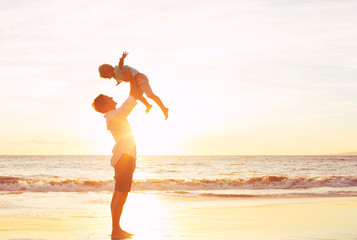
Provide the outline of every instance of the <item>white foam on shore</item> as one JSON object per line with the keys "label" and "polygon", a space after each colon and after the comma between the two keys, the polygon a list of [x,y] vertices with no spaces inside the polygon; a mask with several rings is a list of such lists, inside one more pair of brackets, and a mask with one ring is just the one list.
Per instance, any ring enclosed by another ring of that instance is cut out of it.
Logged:
{"label": "white foam on shore", "polygon": [[[231,190],[255,190],[284,189],[289,190],[300,189],[323,188],[344,188],[357,187],[357,177],[340,176],[320,177],[298,177],[276,176],[267,176],[263,177],[253,177],[245,179],[236,178],[234,179],[193,179],[189,180],[175,179],[156,179],[134,180],[132,190],[146,191],[198,191]],[[42,192],[67,192],[112,191],[114,187],[114,180],[101,180],[101,181],[77,179],[61,179],[51,180],[29,179],[5,176],[0,176],[0,191],[19,191]]]}

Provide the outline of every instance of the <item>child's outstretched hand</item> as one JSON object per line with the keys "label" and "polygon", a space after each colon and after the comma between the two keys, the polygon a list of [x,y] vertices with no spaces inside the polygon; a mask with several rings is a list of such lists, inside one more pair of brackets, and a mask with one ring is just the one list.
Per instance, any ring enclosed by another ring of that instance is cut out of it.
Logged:
{"label": "child's outstretched hand", "polygon": [[124,51],[122,54],[122,59],[124,59],[128,54],[128,52]]}
{"label": "child's outstretched hand", "polygon": [[122,56],[119,60],[119,64],[118,65],[120,69],[121,70],[122,70],[124,63],[124,59],[128,54],[128,52],[124,51],[122,54]]}

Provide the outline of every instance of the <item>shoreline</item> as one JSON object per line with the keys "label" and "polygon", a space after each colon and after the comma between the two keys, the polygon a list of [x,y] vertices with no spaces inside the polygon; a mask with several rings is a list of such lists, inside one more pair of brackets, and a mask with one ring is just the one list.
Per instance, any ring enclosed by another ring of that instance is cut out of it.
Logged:
{"label": "shoreline", "polygon": [[[340,239],[349,240],[356,239],[357,233],[357,197],[299,198],[228,198],[185,196],[162,196],[132,192],[129,196],[122,217],[123,229],[136,234],[132,240],[154,239],[191,240],[212,240],[221,239],[228,240],[245,239],[249,240],[272,239],[294,239],[298,240],[311,239]],[[26,239],[30,240],[39,239],[71,239],[75,240],[86,239],[110,239],[111,222],[109,205],[111,198],[111,193],[52,193],[43,193],[39,199],[37,193],[29,193],[10,195],[1,195],[4,199],[0,212],[0,239]]]}

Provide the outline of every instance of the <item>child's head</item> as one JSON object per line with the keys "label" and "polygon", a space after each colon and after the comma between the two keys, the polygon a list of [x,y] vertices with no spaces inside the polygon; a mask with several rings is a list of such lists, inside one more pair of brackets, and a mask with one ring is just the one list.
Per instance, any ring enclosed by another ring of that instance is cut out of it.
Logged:
{"label": "child's head", "polygon": [[111,110],[114,110],[116,107],[117,103],[112,98],[102,94],[101,94],[95,98],[92,104],[92,106],[97,112],[105,114],[106,113]]}
{"label": "child's head", "polygon": [[111,65],[107,64],[101,64],[103,65],[99,66],[98,70],[100,75],[100,77],[105,78],[110,78],[114,77],[114,69]]}

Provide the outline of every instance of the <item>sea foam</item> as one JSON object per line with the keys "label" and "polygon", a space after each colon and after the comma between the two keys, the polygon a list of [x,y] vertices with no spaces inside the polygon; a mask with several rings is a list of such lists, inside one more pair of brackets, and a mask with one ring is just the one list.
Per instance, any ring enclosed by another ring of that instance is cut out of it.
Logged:
{"label": "sea foam", "polygon": [[[179,179],[156,179],[134,180],[132,189],[141,191],[145,190],[154,191],[189,191],[212,190],[257,189],[302,189],[328,187],[331,188],[357,187],[357,177],[340,176],[318,177],[299,177],[277,176],[265,176],[261,177],[242,178],[206,179],[191,179],[187,180]],[[114,187],[114,180],[94,180],[72,179],[58,179],[54,180],[30,179],[7,176],[0,176],[0,191],[18,191],[41,192],[73,192],[104,191],[112,191]]]}

